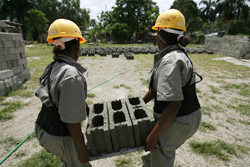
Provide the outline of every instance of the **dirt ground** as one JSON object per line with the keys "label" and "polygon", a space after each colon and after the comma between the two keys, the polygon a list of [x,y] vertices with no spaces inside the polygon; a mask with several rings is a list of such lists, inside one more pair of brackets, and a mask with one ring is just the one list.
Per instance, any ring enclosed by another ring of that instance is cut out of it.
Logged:
{"label": "dirt ground", "polygon": [[[203,81],[196,86],[202,91],[198,94],[201,105],[203,106],[220,105],[225,111],[222,112],[216,111],[211,112],[211,115],[203,115],[202,120],[210,123],[216,126],[217,130],[206,133],[199,131],[191,138],[186,142],[177,150],[176,157],[175,166],[191,166],[195,167],[200,166],[233,166],[246,167],[250,166],[250,161],[249,154],[240,154],[240,157],[230,156],[230,161],[223,161],[213,156],[206,156],[193,152],[188,143],[193,140],[200,141],[214,141],[219,139],[229,143],[235,143],[241,145],[250,146],[250,138],[249,134],[250,130],[250,126],[239,122],[241,120],[250,121],[249,117],[241,114],[232,109],[226,108],[226,105],[232,103],[232,99],[236,98],[238,94],[234,92],[229,93],[221,90],[222,94],[213,94],[208,85],[213,85],[220,88],[220,84],[214,80],[215,74],[208,73],[205,69],[199,68],[198,73],[205,76]],[[138,96],[143,97],[149,88],[143,84],[141,79],[146,79],[150,69],[138,68],[140,69],[135,68],[140,63],[135,57],[135,60],[126,60],[122,55],[118,58],[112,58],[110,54],[106,57],[102,57],[97,59],[80,58],[79,63],[88,68],[89,72],[86,78],[88,85],[88,90],[99,84],[111,78],[124,71],[132,69],[131,71],[125,73],[94,89],[89,92],[95,95],[95,97],[86,99],[91,102],[96,103],[126,98],[130,96],[134,97]],[[9,137],[13,137],[21,140],[21,141],[34,131],[34,123],[38,114],[41,104],[41,103],[37,97],[34,96],[28,99],[18,99],[27,102],[28,105],[14,113],[14,118],[8,121],[0,122],[1,131],[0,136],[0,140],[3,140]],[[1,166],[5,167],[16,166],[26,159],[31,157],[34,153],[39,152],[42,148],[34,137],[31,139],[23,143]],[[110,158],[92,161],[91,164],[95,167],[115,167],[115,161],[122,157],[120,156]],[[15,148],[14,146],[8,147],[3,143],[0,143],[0,158],[1,160],[11,152]],[[140,157],[142,153],[134,153],[129,155],[129,156],[133,158],[133,166],[143,166]],[[233,83],[250,82],[245,80],[227,80]],[[153,103],[151,102],[147,106],[152,112]],[[16,101],[17,99],[11,98],[6,98],[5,101]],[[127,87],[114,88],[114,86],[118,86],[122,84],[126,85]],[[232,123],[226,121],[229,118],[237,120]],[[240,99],[249,101],[249,97],[239,97]],[[23,156],[19,157],[17,155],[23,152],[27,153]],[[86,121],[83,125],[83,129],[85,132]],[[210,98],[211,96],[215,96],[217,100]],[[222,104],[218,103],[221,99],[224,103]]]}

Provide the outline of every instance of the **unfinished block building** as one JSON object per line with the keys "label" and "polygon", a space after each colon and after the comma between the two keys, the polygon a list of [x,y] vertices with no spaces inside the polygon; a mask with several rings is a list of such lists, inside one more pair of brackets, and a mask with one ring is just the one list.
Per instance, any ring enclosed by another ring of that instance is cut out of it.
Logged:
{"label": "unfinished block building", "polygon": [[107,154],[119,151],[124,148],[132,149],[137,147],[144,146],[146,138],[153,128],[155,124],[154,118],[147,108],[142,98],[138,97],[134,97],[132,98],[122,99],[118,100],[99,103],[93,105],[90,110],[88,123],[86,133],[90,155],[93,157],[99,156],[104,153]]}
{"label": "unfinished block building", "polygon": [[27,64],[27,60],[25,56],[25,42],[22,37],[22,34],[18,33],[4,33],[0,32],[0,96],[2,96],[9,92],[17,89],[21,85],[23,81],[30,78],[30,75],[29,70]]}

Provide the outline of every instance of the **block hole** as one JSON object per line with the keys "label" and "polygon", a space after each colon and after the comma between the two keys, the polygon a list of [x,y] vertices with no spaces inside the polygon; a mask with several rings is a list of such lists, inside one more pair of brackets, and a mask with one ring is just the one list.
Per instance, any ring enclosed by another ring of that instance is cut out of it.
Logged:
{"label": "block hole", "polygon": [[131,105],[136,105],[140,104],[140,101],[138,97],[133,97],[135,98],[129,98],[129,101]]}
{"label": "block hole", "polygon": [[120,110],[122,108],[122,104],[120,100],[116,101],[112,101],[111,103],[113,111],[114,110]]}
{"label": "block hole", "polygon": [[103,116],[95,116],[95,118],[94,116],[92,120],[93,126],[94,127],[98,127],[103,126],[104,122],[103,121]]}
{"label": "block hole", "polygon": [[136,110],[135,110],[134,114],[136,119],[139,119],[147,117],[147,116],[146,112],[142,109],[138,109]]}
{"label": "block hole", "polygon": [[103,112],[104,104],[94,104],[94,111],[92,111],[96,114],[100,114],[99,113]]}
{"label": "block hole", "polygon": [[124,122],[126,121],[125,116],[123,112],[116,112],[115,114],[114,112],[113,118],[115,123],[119,123]]}

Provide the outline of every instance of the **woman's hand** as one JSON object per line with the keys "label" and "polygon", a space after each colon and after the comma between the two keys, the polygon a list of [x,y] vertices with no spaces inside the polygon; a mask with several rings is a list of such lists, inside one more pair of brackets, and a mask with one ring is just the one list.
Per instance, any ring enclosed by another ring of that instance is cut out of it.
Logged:
{"label": "woman's hand", "polygon": [[150,134],[149,134],[146,140],[145,148],[144,146],[145,151],[151,151],[157,148],[158,147],[157,144],[158,138],[154,137]]}
{"label": "woman's hand", "polygon": [[78,160],[82,163],[84,164],[88,164],[89,162],[89,156],[88,151],[84,150],[79,150],[78,156]]}

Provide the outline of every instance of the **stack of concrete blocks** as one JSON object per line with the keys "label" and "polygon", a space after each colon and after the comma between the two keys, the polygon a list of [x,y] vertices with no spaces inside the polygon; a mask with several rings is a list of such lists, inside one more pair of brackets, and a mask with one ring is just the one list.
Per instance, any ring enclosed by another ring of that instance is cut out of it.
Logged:
{"label": "stack of concrete blocks", "polygon": [[25,56],[25,42],[22,38],[22,34],[14,33],[0,33],[0,70],[4,70],[8,69],[13,71],[13,75],[18,77],[19,81],[23,82],[25,80],[30,78],[30,74],[29,71],[27,64],[27,60]]}
{"label": "stack of concrete blocks", "polygon": [[238,58],[244,58],[245,56],[246,55],[250,53],[250,40],[249,36],[237,36],[225,35],[227,36],[223,36],[223,38],[206,37],[204,46],[205,48],[205,50],[212,50],[217,54],[221,54],[227,56]]}
{"label": "stack of concrete blocks", "polygon": [[13,71],[11,70],[3,70],[1,71],[0,72],[0,96],[3,96],[12,91],[14,91],[18,89],[21,85],[21,83],[19,83],[18,77],[13,75]]}
{"label": "stack of concrete blocks", "polygon": [[90,152],[91,157],[96,157],[121,151],[123,149],[131,149],[140,147],[144,145],[146,138],[153,128],[155,124],[155,121],[152,115],[147,108],[142,98],[138,97],[132,97],[134,98],[123,99],[101,103],[94,104],[90,109],[89,118],[86,132],[86,136],[88,141],[88,148]]}

